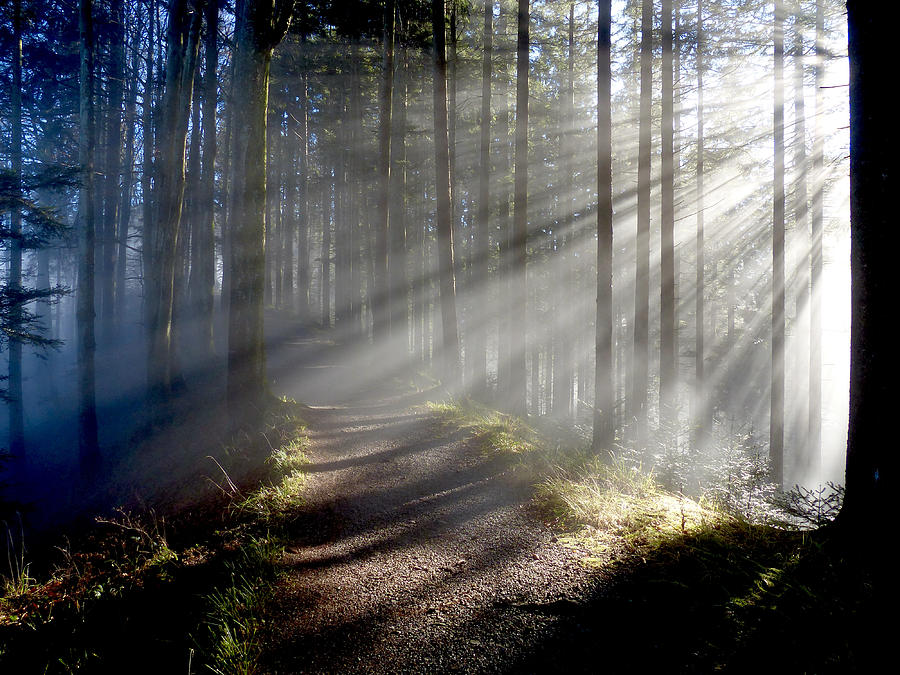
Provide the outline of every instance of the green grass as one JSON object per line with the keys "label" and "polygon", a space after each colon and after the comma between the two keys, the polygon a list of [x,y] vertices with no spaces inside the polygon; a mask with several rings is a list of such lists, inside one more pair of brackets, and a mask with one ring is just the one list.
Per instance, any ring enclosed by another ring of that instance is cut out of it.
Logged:
{"label": "green grass", "polygon": [[491,409],[471,399],[463,399],[452,403],[440,403],[430,402],[426,404],[429,410],[436,413],[445,426],[469,433],[471,438],[483,452],[490,454],[519,455],[532,452],[537,449],[539,441],[537,433],[520,418]]}

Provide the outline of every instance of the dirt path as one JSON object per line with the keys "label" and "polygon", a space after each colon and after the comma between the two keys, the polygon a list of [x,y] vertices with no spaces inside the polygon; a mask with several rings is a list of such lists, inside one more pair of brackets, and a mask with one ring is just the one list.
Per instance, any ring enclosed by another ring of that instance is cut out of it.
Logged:
{"label": "dirt path", "polygon": [[594,583],[573,552],[561,546],[529,508],[530,489],[503,461],[487,459],[457,436],[443,429],[428,409],[398,398],[316,410],[310,426],[311,441],[308,492],[310,535],[289,547],[286,562],[288,573],[278,587],[271,615],[267,671],[279,673],[322,672],[488,672],[529,670],[546,656],[539,653],[541,643],[572,616],[578,599]]}

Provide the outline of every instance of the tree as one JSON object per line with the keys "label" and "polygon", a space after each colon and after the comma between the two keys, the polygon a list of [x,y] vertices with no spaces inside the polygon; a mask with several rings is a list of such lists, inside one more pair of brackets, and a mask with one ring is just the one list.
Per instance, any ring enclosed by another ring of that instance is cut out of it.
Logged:
{"label": "tree", "polygon": [[376,228],[375,275],[376,284],[373,311],[373,332],[376,340],[387,340],[392,332],[390,327],[392,293],[388,272],[389,264],[388,257],[390,234],[389,213],[391,165],[391,129],[392,115],[394,36],[394,0],[386,0],[383,18],[383,32],[381,86],[379,90],[379,159],[378,224]]}
{"label": "tree", "polygon": [[785,327],[785,180],[784,137],[784,10],[782,0],[775,0],[774,49],[774,153],[772,276],[772,352],[770,408],[770,458],[773,482],[780,487],[783,482],[784,418],[784,349]]}
{"label": "tree", "polygon": [[[21,199],[23,163],[22,150],[23,142],[22,111],[22,39],[23,21],[21,0],[14,0],[13,11],[13,40],[11,104],[11,160],[12,176],[15,184],[12,191],[14,199]],[[13,304],[9,315],[11,327],[9,343],[8,386],[9,408],[9,450],[14,456],[24,452],[25,441],[22,381],[22,342],[18,337],[16,329],[21,322],[21,305]],[[8,287],[11,294],[22,293],[22,211],[18,208],[12,208],[10,215],[10,266]]]}
{"label": "tree", "polygon": [[635,426],[635,437],[639,445],[645,441],[647,430],[647,405],[649,342],[649,255],[651,172],[651,112],[652,64],[652,24],[653,2],[642,2],[640,62],[640,89],[637,208],[634,332],[634,347],[632,363],[633,376],[631,413]]}
{"label": "tree", "polygon": [[527,411],[526,352],[527,314],[527,277],[526,273],[528,229],[528,113],[530,48],[529,27],[529,0],[518,0],[517,43],[515,151],[514,204],[513,230],[511,248],[512,281],[514,285],[511,300],[511,312],[520,325],[520,329],[515,331],[511,349],[510,383],[511,387],[510,407],[513,412],[524,416]]}
{"label": "tree", "polygon": [[[484,5],[482,41],[483,41],[479,152],[480,156],[478,210],[477,252],[475,256],[475,269],[474,278],[482,287],[486,286],[488,279],[488,270],[490,218],[491,120],[491,81],[493,53],[493,16],[494,4],[493,0],[485,0]],[[467,351],[473,362],[472,372],[475,379],[473,390],[477,393],[482,393],[486,390],[487,366],[486,359],[487,337],[487,321],[483,319],[470,329],[470,347]]]}
{"label": "tree", "polygon": [[598,202],[597,219],[597,286],[595,356],[595,396],[593,420],[593,450],[610,452],[615,430],[613,377],[612,249],[613,245],[612,158],[611,55],[611,0],[599,0],[597,81],[598,101],[597,153],[597,179]]}
{"label": "tree", "polygon": [[661,230],[660,345],[660,419],[670,424],[675,420],[676,370],[675,331],[676,322],[675,307],[674,185],[675,177],[674,152],[674,79],[673,56],[673,13],[672,0],[662,0],[662,64],[661,171],[661,199],[660,226]]}
{"label": "tree", "polygon": [[215,278],[215,257],[214,224],[215,201],[214,194],[216,152],[217,63],[218,59],[217,41],[219,0],[207,0],[205,11],[206,32],[205,40],[202,117],[203,149],[200,171],[200,187],[192,223],[190,293],[193,320],[197,325],[197,346],[203,356],[211,356],[214,347],[213,320],[213,309]]}
{"label": "tree", "polygon": [[167,34],[166,77],[165,90],[161,104],[160,141],[156,190],[156,218],[149,236],[150,255],[149,266],[146,270],[148,326],[148,389],[153,400],[159,404],[167,400],[179,375],[176,359],[176,342],[174,338],[176,274],[185,186],[185,149],[202,15],[202,0],[176,0],[170,4]]}
{"label": "tree", "polygon": [[459,383],[460,361],[456,306],[456,294],[453,235],[449,137],[447,103],[447,70],[445,36],[445,17],[443,0],[431,0],[434,47],[434,81],[433,85],[434,131],[436,178],[439,276],[442,329],[442,371],[447,381],[451,386]]}
{"label": "tree", "polygon": [[246,419],[252,408],[263,404],[267,393],[263,328],[263,309],[265,269],[266,141],[269,71],[273,50],[285,35],[290,23],[293,5],[291,1],[242,0],[236,7],[234,70],[235,89],[243,94],[234,98],[232,103],[233,127],[231,154],[232,169],[231,190],[231,245],[229,265],[231,273],[228,327],[228,367],[227,394],[229,407],[235,420]]}
{"label": "tree", "polygon": [[[897,351],[894,342],[893,320],[896,297],[892,280],[896,252],[900,243],[894,217],[898,181],[894,150],[897,138],[895,117],[891,107],[884,104],[883,89],[892,68],[893,30],[898,11],[858,0],[848,0],[850,79],[850,142],[851,290],[852,298],[850,398],[845,501],[837,522],[849,536],[873,546],[879,539],[871,539],[887,525],[896,477],[896,459],[889,440],[894,433],[893,419],[897,368]],[[890,557],[877,553],[870,562],[886,571]]]}
{"label": "tree", "polygon": [[95,237],[94,203],[95,197],[94,166],[95,135],[94,84],[94,46],[92,0],[80,0],[79,25],[80,46],[79,111],[79,162],[82,172],[82,184],[79,193],[79,216],[80,226],[77,302],[77,340],[79,408],[79,456],[84,463],[92,463],[98,451],[98,434],[96,408],[95,353],[94,263]]}

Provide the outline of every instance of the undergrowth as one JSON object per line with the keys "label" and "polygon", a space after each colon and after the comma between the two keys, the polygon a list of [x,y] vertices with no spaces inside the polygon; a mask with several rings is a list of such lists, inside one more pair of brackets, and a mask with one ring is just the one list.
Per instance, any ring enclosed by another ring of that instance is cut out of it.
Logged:
{"label": "undergrowth", "polygon": [[687,476],[674,457],[655,462],[664,469],[662,477],[645,468],[635,453],[621,452],[609,462],[594,456],[587,445],[539,433],[523,421],[466,401],[430,405],[444,423],[477,439],[483,452],[508,454],[515,447],[513,459],[535,483],[535,504],[542,519],[556,531],[557,540],[581,552],[583,563],[597,569],[609,583],[580,623],[582,632],[591,624],[605,640],[632,654],[649,669],[651,661],[664,665],[667,672],[746,672],[773,667],[765,655],[780,654],[782,672],[830,672],[860,669],[867,659],[866,628],[873,600],[871,575],[857,565],[847,564],[846,552],[825,531],[809,533],[809,526],[820,526],[834,517],[842,494],[838,486],[813,491],[798,489],[768,501],[750,451],[737,456],[742,447],[732,447],[721,465],[725,475],[704,477],[711,490],[689,496],[680,490]]}
{"label": "undergrowth", "polygon": [[[265,622],[264,606],[273,585],[291,517],[303,505],[305,428],[297,404],[282,401],[269,412],[261,429],[244,435],[216,461],[221,499],[191,512],[164,518],[151,511],[137,514],[120,509],[114,516],[98,519],[95,529],[85,540],[57,548],[57,561],[42,580],[35,579],[21,547],[10,553],[11,571],[0,599],[0,673],[212,672],[221,675],[259,673],[260,638]],[[245,461],[266,453],[265,473],[254,484],[238,485],[230,478],[227,468],[235,457]]]}

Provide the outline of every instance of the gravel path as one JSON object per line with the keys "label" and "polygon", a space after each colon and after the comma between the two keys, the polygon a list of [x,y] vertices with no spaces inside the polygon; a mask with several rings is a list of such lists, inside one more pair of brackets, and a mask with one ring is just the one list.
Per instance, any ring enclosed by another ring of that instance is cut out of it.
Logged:
{"label": "gravel path", "polygon": [[308,501],[309,534],[289,547],[285,562],[288,571],[278,586],[270,615],[265,670],[275,673],[518,672],[524,670],[551,670],[552,655],[542,653],[542,646],[561,630],[577,630],[580,601],[597,582],[578,561],[578,554],[560,545],[529,507],[531,489],[501,460],[486,458],[458,435],[443,429],[430,411],[397,398],[347,406],[316,408],[310,426]]}

